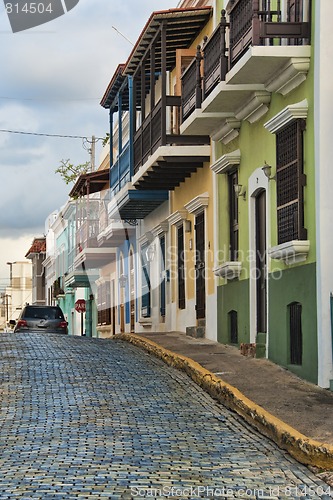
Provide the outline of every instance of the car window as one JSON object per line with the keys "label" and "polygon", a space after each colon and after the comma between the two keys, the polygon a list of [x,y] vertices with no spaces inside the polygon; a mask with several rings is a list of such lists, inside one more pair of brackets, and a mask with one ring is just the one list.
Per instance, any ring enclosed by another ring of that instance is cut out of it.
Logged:
{"label": "car window", "polygon": [[57,319],[63,319],[63,315],[61,310],[59,308],[55,307],[40,307],[28,306],[25,310],[23,316],[24,318],[37,319],[48,319],[52,320]]}

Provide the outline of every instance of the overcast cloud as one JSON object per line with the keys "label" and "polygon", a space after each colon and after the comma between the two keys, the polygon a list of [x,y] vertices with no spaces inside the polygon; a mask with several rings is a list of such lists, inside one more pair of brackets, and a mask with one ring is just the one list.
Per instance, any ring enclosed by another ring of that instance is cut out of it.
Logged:
{"label": "overcast cloud", "polygon": [[[111,27],[114,26],[134,43],[151,13],[155,10],[161,10],[176,7],[177,0],[81,0],[77,6],[65,15],[47,24],[24,32],[13,34],[3,5],[0,3],[0,52],[1,66],[0,89],[0,129],[5,129],[39,133],[104,137],[108,129],[108,114],[99,103],[118,63],[125,62],[131,50],[131,45]],[[83,148],[81,140],[29,136],[4,133],[0,132],[0,172],[2,189],[0,199],[0,285],[4,283],[4,276],[8,274],[8,250],[15,248],[12,259],[20,260],[18,256],[27,252],[26,242],[43,233],[46,216],[66,202],[70,188],[66,186],[59,175],[54,173],[61,160],[70,158],[73,163],[83,163],[89,159],[87,151]],[[97,161],[101,149],[97,148]]]}

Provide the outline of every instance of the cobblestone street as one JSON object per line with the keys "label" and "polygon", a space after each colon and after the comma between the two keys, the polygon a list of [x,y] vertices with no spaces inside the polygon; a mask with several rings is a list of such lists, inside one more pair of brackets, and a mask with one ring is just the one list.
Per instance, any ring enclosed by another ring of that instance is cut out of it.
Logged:
{"label": "cobblestone street", "polygon": [[120,341],[37,334],[4,334],[0,336],[1,367],[0,372],[1,418],[0,498],[48,499],[65,498],[103,498],[116,499],[145,498],[330,498],[329,487],[309,471],[241,421],[238,417],[216,403],[184,374],[173,369],[135,347]]}

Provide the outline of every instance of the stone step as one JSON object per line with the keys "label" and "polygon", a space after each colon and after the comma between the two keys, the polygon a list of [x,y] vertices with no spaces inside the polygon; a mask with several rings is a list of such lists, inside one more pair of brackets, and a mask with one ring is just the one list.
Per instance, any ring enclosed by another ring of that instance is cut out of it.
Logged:
{"label": "stone step", "polygon": [[204,338],[205,336],[205,326],[189,326],[191,327],[186,327],[186,335],[195,338]]}

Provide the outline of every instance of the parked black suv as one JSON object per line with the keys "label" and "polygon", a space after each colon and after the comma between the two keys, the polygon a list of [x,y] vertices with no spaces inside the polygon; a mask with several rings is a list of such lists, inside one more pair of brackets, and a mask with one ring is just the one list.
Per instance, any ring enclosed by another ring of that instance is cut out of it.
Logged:
{"label": "parked black suv", "polygon": [[14,333],[33,332],[42,332],[55,333],[68,334],[68,324],[65,319],[62,311],[59,306],[28,305],[26,305],[23,310],[16,324],[15,323]]}

